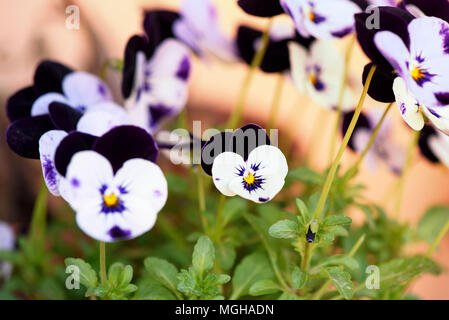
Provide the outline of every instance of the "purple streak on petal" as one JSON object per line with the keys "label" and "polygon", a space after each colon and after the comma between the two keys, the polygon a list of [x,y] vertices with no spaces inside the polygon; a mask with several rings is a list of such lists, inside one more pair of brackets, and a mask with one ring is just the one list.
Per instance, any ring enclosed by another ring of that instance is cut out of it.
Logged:
{"label": "purple streak on petal", "polygon": [[80,181],[76,178],[72,178],[71,183],[72,186],[76,188],[78,188],[80,185]]}
{"label": "purple streak on petal", "polygon": [[189,77],[190,73],[190,68],[191,66],[190,61],[188,56],[184,56],[178,70],[176,74],[177,77],[184,81],[187,81]]}
{"label": "purple streak on petal", "polygon": [[108,233],[109,236],[114,239],[125,239],[130,237],[131,236],[131,232],[132,231],[123,229],[118,226],[115,226],[109,230]]}
{"label": "purple streak on petal", "polygon": [[342,38],[347,35],[354,31],[354,27],[352,26],[348,27],[347,27],[341,30],[332,32],[333,37]]}
{"label": "purple streak on petal", "polygon": [[126,187],[122,186],[119,186],[118,189],[121,194],[128,194],[128,189],[127,191]]}
{"label": "purple streak on petal", "polygon": [[441,118],[441,116],[434,110],[430,108],[427,108],[431,114],[438,118]]}
{"label": "purple streak on petal", "polygon": [[150,105],[149,107],[150,117],[149,122],[149,126],[152,128],[156,127],[163,119],[171,114],[172,114],[173,110],[172,108],[164,106],[165,105],[159,104],[157,105]]}
{"label": "purple streak on petal", "polygon": [[52,160],[46,155],[43,157],[43,161],[42,165],[44,170],[44,177],[49,187],[55,187],[57,184],[57,174]]}
{"label": "purple streak on petal", "polygon": [[103,97],[107,97],[107,90],[104,84],[100,82],[98,84],[98,91]]}
{"label": "purple streak on petal", "polygon": [[260,198],[258,200],[261,202],[265,202],[269,201],[269,198],[258,197]]}
{"label": "purple streak on petal", "polygon": [[407,109],[405,103],[401,103],[399,107],[400,109],[401,114],[403,115],[405,114]]}

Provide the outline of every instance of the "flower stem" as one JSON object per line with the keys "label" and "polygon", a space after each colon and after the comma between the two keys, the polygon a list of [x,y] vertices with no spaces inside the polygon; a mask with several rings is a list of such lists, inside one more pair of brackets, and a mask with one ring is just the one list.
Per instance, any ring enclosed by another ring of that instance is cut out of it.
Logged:
{"label": "flower stem", "polygon": [[236,128],[240,121],[248,94],[249,93],[250,85],[258,68],[261,64],[265,55],[268,46],[269,40],[269,34],[273,18],[272,20],[271,18],[263,34],[262,39],[262,43],[261,47],[257,52],[253,58],[251,65],[247,73],[240,91],[238,99],[234,109],[227,123],[226,127],[231,129]]}
{"label": "flower stem", "polygon": [[278,79],[277,80],[271,107],[267,127],[267,131],[275,127],[277,121],[282,93],[283,85],[285,81],[284,80],[284,76],[282,73],[278,75]]}
{"label": "flower stem", "polygon": [[101,241],[100,242],[100,273],[101,283],[102,285],[106,285],[107,280],[106,265],[106,246],[105,242]]}
{"label": "flower stem", "polygon": [[311,245],[309,242],[305,241],[305,249],[303,258],[301,262],[301,271],[307,273],[310,265],[311,253]]}
{"label": "flower stem", "polygon": [[338,132],[342,116],[342,107],[344,100],[345,95],[345,91],[348,79],[349,69],[351,59],[356,37],[353,34],[347,48],[345,57],[344,66],[344,70],[341,82],[341,85],[338,98],[338,102],[336,108],[337,115],[335,124],[333,134],[331,138],[331,145],[329,157],[329,162],[331,162],[334,156],[335,150],[336,141],[338,136]]}
{"label": "flower stem", "polygon": [[449,220],[448,220],[439,233],[431,245],[426,253],[426,257],[430,257],[430,256],[434,251],[446,234],[449,230]]}
{"label": "flower stem", "polygon": [[400,177],[398,189],[397,196],[393,212],[393,218],[398,219],[400,215],[405,184],[406,178],[408,174],[410,168],[416,145],[417,145],[420,134],[420,132],[416,131],[413,136],[408,148],[407,154],[403,170]]}
{"label": "flower stem", "polygon": [[362,93],[357,107],[352,118],[351,122],[345,135],[342,143],[339,149],[336,157],[332,164],[327,177],[314,215],[314,219],[317,220],[321,213],[323,209],[332,185],[338,167],[341,159],[351,136],[354,130],[359,117],[367,94],[367,93],[376,67],[377,66],[373,65],[370,70]]}
{"label": "flower stem", "polygon": [[207,233],[208,227],[208,223],[207,219],[205,215],[206,208],[205,195],[202,173],[199,167],[197,169],[197,177],[198,199],[200,215],[201,220],[204,233]]}

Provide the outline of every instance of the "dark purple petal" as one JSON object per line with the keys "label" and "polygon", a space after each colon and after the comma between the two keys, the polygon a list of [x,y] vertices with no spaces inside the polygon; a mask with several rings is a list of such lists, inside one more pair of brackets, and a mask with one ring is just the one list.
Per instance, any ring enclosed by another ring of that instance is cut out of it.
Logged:
{"label": "dark purple petal", "polygon": [[168,107],[161,104],[156,104],[158,105],[150,105],[149,107],[149,111],[150,115],[149,124],[150,128],[155,128],[167,117],[173,113],[173,108]]}
{"label": "dark purple petal", "polygon": [[123,72],[122,85],[122,94],[125,99],[130,96],[134,85],[135,72],[136,64],[136,55],[138,51],[144,52],[147,56],[148,52],[148,40],[144,37],[135,35],[129,39],[125,49],[124,60]]}
{"label": "dark purple petal", "polygon": [[149,40],[149,55],[151,56],[159,45],[163,41],[168,38],[175,38],[173,31],[173,26],[174,22],[180,18],[179,14],[173,11],[159,10],[151,10],[145,12],[145,16],[143,26],[146,34]]}
{"label": "dark purple petal", "polygon": [[115,226],[108,231],[108,235],[112,238],[116,240],[122,239],[126,239],[130,237],[131,236],[131,232],[132,231],[123,229],[118,226]]}
{"label": "dark purple petal", "polygon": [[295,36],[292,40],[303,47],[308,50],[315,41],[316,39],[312,37],[306,38],[302,37],[296,30],[295,32]]}
{"label": "dark purple petal", "polygon": [[75,109],[70,106],[63,103],[54,102],[49,105],[49,114],[51,119],[56,127],[57,128],[68,132],[76,130],[76,126],[78,122],[82,115],[82,113]]}
{"label": "dark purple petal", "polygon": [[[348,146],[351,150],[356,151],[353,138],[354,137],[357,130],[364,129],[372,130],[373,128],[371,123],[368,117],[362,113],[361,113],[354,129],[354,131],[348,143]],[[355,112],[356,111],[352,111],[348,112],[344,112],[343,114],[342,123],[342,135],[343,137],[346,133],[348,129]]]}
{"label": "dark purple petal", "polygon": [[439,93],[435,93],[435,96],[437,100],[438,100],[440,104],[444,106],[449,105],[449,92],[437,92]]}
{"label": "dark purple petal", "polygon": [[158,154],[157,144],[151,135],[143,129],[135,126],[119,126],[109,131],[98,139],[93,146],[93,150],[105,156],[110,162],[114,171],[117,172],[122,167],[123,163],[130,159],[139,158],[151,161],[156,162]]}
{"label": "dark purple petal", "polygon": [[400,37],[407,46],[409,46],[410,41],[407,27],[409,22],[415,18],[408,12],[400,8],[388,7],[379,7],[379,24],[380,28],[367,28],[367,21],[373,13],[364,12],[355,15],[356,25],[356,32],[358,41],[362,49],[365,53],[378,67],[385,68],[389,68],[390,64],[389,63],[378,50],[374,42],[374,37],[377,32],[382,31],[391,31]]}
{"label": "dark purple petal", "polygon": [[[393,83],[395,78],[397,77],[394,72],[391,68],[383,69],[379,67],[375,70],[368,92],[369,96],[377,101],[385,103],[390,103],[395,101],[395,98],[393,90]],[[374,63],[368,63],[364,68],[362,79],[362,83],[365,84],[367,78],[370,70]]]}
{"label": "dark purple petal", "polygon": [[421,131],[420,134],[418,144],[420,151],[421,154],[432,163],[438,163],[440,162],[436,155],[434,154],[429,145],[429,138],[430,138],[437,135],[437,131],[431,126],[429,125],[425,125]]}
{"label": "dark purple petal", "polygon": [[205,173],[212,177],[212,167],[214,159],[220,154],[228,151],[232,151],[231,146],[231,141],[233,136],[233,132],[221,132],[211,137],[204,145],[201,152],[201,165]]}
{"label": "dark purple petal", "polygon": [[11,122],[23,118],[31,116],[31,108],[33,103],[38,97],[34,87],[30,86],[20,90],[16,92],[16,93],[9,97],[6,104],[7,116]]}
{"label": "dark purple petal", "polygon": [[359,6],[364,12],[365,10],[370,4],[367,0],[366,0],[349,0]]}
{"label": "dark purple petal", "polygon": [[36,90],[36,92],[40,95],[50,92],[57,92],[62,93],[62,82],[64,77],[68,74],[72,72],[72,70],[66,66],[56,62],[48,60],[44,60],[44,61],[40,63],[36,70],[34,77],[34,83]]}
{"label": "dark purple petal", "polygon": [[96,141],[97,137],[84,133],[75,131],[68,134],[60,143],[56,150],[55,155],[55,166],[57,171],[63,176],[65,176],[68,166],[74,154],[78,152],[87,150],[91,150],[95,141]]}
{"label": "dark purple petal", "polygon": [[281,5],[279,0],[239,0],[238,5],[247,13],[251,15],[262,17],[270,17],[278,15],[284,13],[284,11]]}
{"label": "dark purple petal", "polygon": [[187,81],[189,77],[191,68],[191,65],[190,60],[188,56],[185,56],[182,60],[180,65],[175,76],[184,81]]}
{"label": "dark purple petal", "polygon": [[399,5],[400,7],[405,8],[405,5],[414,5],[420,9],[426,16],[430,16],[437,17],[449,22],[449,2],[446,0],[403,0]]}
{"label": "dark purple petal", "polygon": [[39,159],[39,140],[42,135],[48,131],[56,129],[48,115],[42,115],[40,116],[22,118],[11,123],[6,132],[6,139],[8,144],[12,151],[25,158]]}

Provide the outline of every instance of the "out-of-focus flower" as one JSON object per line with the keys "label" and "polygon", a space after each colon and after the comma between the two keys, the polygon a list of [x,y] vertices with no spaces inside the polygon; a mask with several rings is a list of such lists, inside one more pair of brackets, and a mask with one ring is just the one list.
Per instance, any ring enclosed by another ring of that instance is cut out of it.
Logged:
{"label": "out-of-focus flower", "polygon": [[[297,33],[292,25],[287,25],[284,23],[276,22],[279,20],[275,20],[270,28],[269,35],[269,40],[265,54],[260,65],[260,69],[264,72],[271,73],[286,72],[290,70],[290,61],[289,56],[288,43],[292,41],[308,49],[313,42],[315,38],[304,38]],[[237,39],[237,44],[240,57],[250,66],[254,57],[262,45],[262,40],[263,32],[260,31],[247,26],[240,26],[238,30]]]}
{"label": "out-of-focus flower", "polygon": [[449,167],[449,136],[437,130],[431,125],[424,125],[423,129],[420,131],[420,135],[418,143],[419,148],[422,155],[428,160],[432,163],[442,163]]}
{"label": "out-of-focus flower", "polygon": [[432,17],[421,17],[413,20],[408,26],[408,30],[410,42],[405,42],[397,35],[389,31],[383,31],[376,34],[374,40],[378,49],[390,63],[404,81],[407,88],[420,104],[430,106],[443,106],[449,104],[449,49],[447,43],[449,39],[449,24],[441,19]]}
{"label": "out-of-focus flower", "polygon": [[138,125],[151,132],[157,129],[162,121],[169,116],[173,116],[179,113],[187,102],[188,94],[188,82],[191,66],[190,53],[187,47],[175,39],[166,39],[158,46],[153,48],[152,40],[142,36],[134,36],[129,41],[126,47],[122,87],[122,92],[125,99],[125,103],[131,123]]}
{"label": "out-of-focus flower", "polygon": [[288,167],[286,159],[282,152],[278,148],[268,145],[264,145],[256,148],[250,152],[246,160],[239,154],[232,152],[224,152],[218,155],[213,162],[212,171],[212,176],[214,184],[221,193],[227,196],[233,196],[237,195],[257,203],[263,203],[271,200],[283,187],[285,178],[288,172]]}
{"label": "out-of-focus flower", "polygon": [[390,64],[377,48],[374,42],[374,38],[377,33],[383,31],[390,31],[400,37],[405,44],[409,43],[409,36],[407,28],[409,22],[413,20],[414,16],[405,10],[393,7],[378,7],[379,19],[379,25],[375,27],[367,26],[371,13],[367,12],[360,13],[355,15],[356,23],[356,29],[357,39],[361,47],[364,52],[372,62],[365,66],[362,79],[363,84],[365,84],[369,71],[374,64],[377,67],[374,73],[368,92],[369,96],[380,102],[390,103],[396,100],[393,91],[393,80],[397,77],[392,66]]}
{"label": "out-of-focus flower", "polygon": [[[15,246],[15,234],[11,227],[6,223],[0,220],[0,251],[12,251]],[[5,261],[0,261],[0,279],[6,280],[10,278],[13,268],[12,263]]]}
{"label": "out-of-focus flower", "polygon": [[[296,86],[302,93],[306,93],[317,103],[326,108],[332,109],[338,106],[344,72],[344,60],[337,48],[329,42],[325,40],[320,40],[311,45],[310,52],[293,42],[289,43],[290,56],[292,76]],[[341,109],[353,108],[353,98],[349,88],[345,88]]]}
{"label": "out-of-focus flower", "polygon": [[180,131],[176,130],[174,131],[159,131],[156,136],[157,145],[163,155],[169,159],[173,164],[177,165],[181,164],[186,165],[196,165],[195,161],[199,160],[201,156],[201,150],[205,142],[189,133],[185,130]]}
{"label": "out-of-focus flower", "polygon": [[[399,175],[402,171],[405,160],[405,152],[400,145],[393,142],[392,135],[392,127],[388,118],[383,122],[371,147],[366,154],[364,159],[370,168],[374,170],[376,169],[376,164],[380,161],[384,162],[393,173]],[[381,118],[381,114],[377,112],[371,112],[369,113],[361,113],[359,119],[348,144],[349,147],[354,151],[360,153],[365,149],[372,135],[374,130]],[[350,112],[345,112],[343,116],[342,134],[345,135],[354,114],[354,110]]]}
{"label": "out-of-focus flower", "polygon": [[125,161],[118,170],[114,170],[113,166],[107,158],[95,151],[80,151],[73,156],[67,168],[66,177],[62,181],[68,194],[69,203],[76,212],[76,221],[80,228],[91,237],[101,241],[110,242],[135,238],[150,230],[155,223],[158,213],[163,207],[167,199],[167,182],[160,168],[151,161],[135,158]]}
{"label": "out-of-focus flower", "polygon": [[312,36],[318,39],[328,39],[341,38],[353,32],[355,23],[354,14],[361,12],[361,8],[353,2],[348,0],[279,0],[287,14],[292,18],[299,33],[304,37],[308,37]]}
{"label": "out-of-focus flower", "polygon": [[226,131],[213,135],[203,146],[201,153],[201,165],[205,173],[212,177],[212,166],[217,156],[224,152],[233,152],[241,156],[246,161],[250,153],[259,146],[272,144],[265,130],[255,124],[248,124],[232,132],[233,131]]}

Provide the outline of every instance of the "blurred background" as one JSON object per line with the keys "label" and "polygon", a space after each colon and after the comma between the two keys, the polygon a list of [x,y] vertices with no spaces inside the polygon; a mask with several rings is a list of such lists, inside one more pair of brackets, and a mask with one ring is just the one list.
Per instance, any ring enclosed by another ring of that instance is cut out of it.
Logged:
{"label": "blurred background", "polygon": [[[0,219],[10,222],[18,232],[23,231],[29,218],[40,182],[41,175],[39,162],[23,159],[11,152],[6,145],[4,136],[8,123],[4,109],[6,98],[19,89],[31,83],[35,68],[41,59],[53,59],[75,68],[98,74],[106,58],[123,58],[124,48],[129,37],[142,31],[143,9],[156,8],[177,8],[181,0],[77,0],[66,1],[26,0],[0,0],[0,102],[2,109],[0,120],[2,136],[0,143]],[[283,152],[293,152],[299,163],[306,154],[313,167],[322,171],[329,163],[329,147],[334,125],[334,113],[314,104],[306,97],[300,95],[290,82],[286,81],[282,94],[278,124],[280,146],[284,145],[281,141],[294,141],[294,149]],[[205,120],[212,124],[225,122],[236,101],[247,67],[243,64],[224,64],[218,61],[206,64],[197,60],[194,65],[187,110],[190,120]],[[429,207],[435,205],[449,205],[449,169],[441,165],[432,165],[416,151],[411,170],[407,178],[400,220],[414,224]],[[252,85],[245,109],[245,119],[264,125],[267,121],[277,76],[258,73]],[[365,197],[391,209],[393,204],[391,191],[397,178],[381,163],[374,172],[364,165],[358,181],[367,186]],[[228,35],[234,36],[239,24],[243,23],[263,29],[268,20],[247,16],[237,5],[235,0],[221,1],[215,0],[222,28]],[[413,285],[412,290],[424,299],[449,299],[449,274],[444,271],[441,276],[424,276]],[[349,81],[357,96],[361,91],[361,73],[367,59],[357,46],[353,54]],[[411,132],[395,109],[390,114],[394,127],[394,138],[406,148],[411,138]],[[66,8],[70,5],[77,5],[80,9],[80,30],[70,30],[66,28]],[[449,238],[447,237],[433,257],[445,267],[449,268]],[[121,98],[119,94],[120,78],[117,73],[108,72],[108,82],[115,91],[118,102]],[[356,158],[348,149],[343,158],[343,167],[349,167]],[[386,106],[368,99],[365,108],[381,110]],[[424,243],[421,247],[409,248],[410,252],[424,252],[427,247]],[[345,39],[336,44],[344,49],[349,39]],[[354,211],[355,222],[361,214]],[[59,201],[52,197],[51,202]]]}

